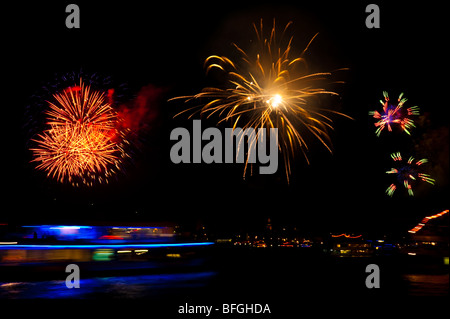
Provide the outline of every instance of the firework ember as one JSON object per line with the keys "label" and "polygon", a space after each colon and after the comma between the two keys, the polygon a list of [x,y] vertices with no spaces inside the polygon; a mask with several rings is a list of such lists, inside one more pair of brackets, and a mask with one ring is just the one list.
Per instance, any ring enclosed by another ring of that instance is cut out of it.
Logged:
{"label": "firework ember", "polygon": [[[406,162],[404,162],[400,152],[395,153],[391,153],[391,157],[396,165],[396,168],[393,168],[385,173],[390,174],[395,174],[397,179],[397,183],[403,184],[409,195],[411,196],[415,195],[412,189],[412,184],[418,180],[421,180],[434,185],[435,180],[427,174],[419,172],[420,166],[428,162],[427,158],[416,161],[415,162],[414,157],[411,156]],[[397,187],[396,183],[392,183],[386,190],[386,194],[392,197]]]}
{"label": "firework ember", "polygon": [[38,162],[37,169],[47,172],[47,176],[53,178],[62,183],[67,182],[79,187],[80,183],[91,186],[96,182],[102,183],[106,181],[120,169],[122,161],[127,155],[123,146],[127,142],[123,133],[118,128],[119,118],[108,100],[108,96],[103,92],[92,90],[90,86],[85,85],[80,78],[80,83],[53,95],[54,101],[49,103],[49,109],[45,112],[48,128],[32,140],[36,146],[30,149],[33,153],[33,162]]}
{"label": "firework ember", "polygon": [[403,97],[403,93],[400,94],[397,100],[397,104],[391,102],[387,92],[383,90],[384,101],[380,99],[380,102],[383,106],[382,112],[374,111],[369,112],[369,115],[378,120],[375,124],[377,136],[380,136],[381,132],[387,127],[388,131],[392,131],[392,125],[398,125],[400,129],[409,135],[411,128],[415,127],[414,122],[410,117],[419,115],[419,107],[415,106],[408,108],[403,107],[407,99]]}
{"label": "firework ember", "polygon": [[[231,121],[234,129],[239,125],[244,129],[249,128],[278,128],[279,149],[284,159],[286,175],[288,182],[291,171],[290,163],[297,148],[301,149],[309,164],[306,154],[308,135],[317,139],[331,152],[331,144],[328,130],[333,128],[331,118],[323,113],[328,112],[347,116],[332,110],[319,108],[317,103],[319,95],[338,95],[337,93],[325,89],[320,86],[321,81],[328,79],[331,73],[308,73],[304,55],[317,34],[313,37],[300,55],[291,58],[292,43],[293,37],[286,40],[283,36],[291,23],[287,24],[280,38],[275,29],[275,21],[268,36],[264,36],[262,20],[259,26],[253,24],[257,39],[258,51],[253,54],[248,53],[235,44],[234,46],[241,56],[242,63],[236,63],[224,56],[212,55],[205,60],[206,74],[210,73],[214,70],[225,74],[227,79],[224,88],[212,87],[206,87],[197,95],[177,97],[187,101],[196,100],[206,100],[206,104],[186,109],[178,114],[194,110],[190,116],[198,112],[209,117],[219,115],[218,123],[225,121]],[[255,143],[259,136],[255,135],[254,140],[248,143]],[[244,171],[244,178],[247,166],[247,161]]]}

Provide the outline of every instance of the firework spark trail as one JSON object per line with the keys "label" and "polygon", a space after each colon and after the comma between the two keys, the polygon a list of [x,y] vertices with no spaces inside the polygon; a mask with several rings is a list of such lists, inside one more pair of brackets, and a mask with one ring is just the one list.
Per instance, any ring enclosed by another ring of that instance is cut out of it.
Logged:
{"label": "firework spark trail", "polygon": [[389,96],[387,92],[383,90],[384,101],[380,99],[380,103],[383,105],[383,109],[381,113],[377,111],[370,111],[369,115],[378,120],[374,125],[377,128],[375,132],[379,137],[381,133],[387,126],[388,131],[392,131],[392,125],[395,124],[400,126],[401,130],[410,135],[410,130],[415,127],[414,121],[410,117],[419,115],[419,107],[415,106],[407,108],[402,107],[407,100],[407,99],[403,97],[403,92],[399,96],[396,105],[390,102]]}
{"label": "firework spark trail", "polygon": [[80,85],[69,88],[53,95],[55,102],[49,102],[49,109],[45,112],[49,128],[32,140],[37,146],[30,149],[33,153],[33,162],[39,162],[36,168],[47,172],[47,176],[54,178],[61,183],[66,181],[74,185],[78,186],[80,182],[90,186],[96,181],[101,182],[108,182],[108,178],[119,170],[123,158],[127,156],[123,146],[126,141],[123,132],[117,129],[119,119],[116,113],[107,101],[104,93],[92,90],[89,86],[85,86],[80,78]]}
{"label": "firework spark trail", "polygon": [[[410,196],[414,196],[414,193],[412,189],[412,183],[418,180],[418,179],[431,184],[434,185],[435,181],[430,175],[423,173],[419,173],[419,167],[429,161],[426,159],[422,159],[414,162],[414,157],[411,156],[404,164],[404,162],[400,152],[390,154],[392,158],[397,167],[385,172],[388,174],[395,174],[398,182],[404,186]],[[397,187],[396,183],[392,183],[386,190],[386,194],[392,197]]]}
{"label": "firework spark trail", "polygon": [[[279,149],[283,156],[285,164],[285,169],[288,182],[291,171],[290,163],[295,153],[295,149],[299,146],[308,164],[306,135],[312,135],[317,139],[331,152],[331,143],[328,130],[333,128],[331,118],[323,113],[330,112],[350,118],[346,115],[333,110],[325,109],[319,109],[311,100],[321,95],[338,95],[338,93],[321,88],[318,81],[326,79],[332,74],[328,72],[318,73],[307,73],[304,55],[317,34],[310,41],[301,54],[295,57],[290,57],[291,53],[293,37],[283,42],[284,35],[291,23],[287,24],[279,40],[275,28],[275,21],[268,37],[264,37],[262,19],[259,26],[253,24],[259,48],[257,54],[251,55],[235,44],[235,48],[240,54],[244,67],[239,67],[237,63],[224,56],[212,55],[205,60],[205,66],[207,74],[216,70],[226,73],[227,79],[227,88],[207,87],[197,94],[192,96],[182,96],[174,99],[183,99],[187,102],[193,100],[210,100],[206,104],[185,109],[175,116],[192,111],[191,117],[198,112],[208,118],[214,115],[218,115],[220,119],[218,124],[224,121],[232,121],[233,129],[241,125],[243,129],[250,127],[255,129],[260,128],[278,128]],[[249,144],[256,143],[259,137],[257,133]],[[249,155],[248,153],[244,171],[245,178]]]}

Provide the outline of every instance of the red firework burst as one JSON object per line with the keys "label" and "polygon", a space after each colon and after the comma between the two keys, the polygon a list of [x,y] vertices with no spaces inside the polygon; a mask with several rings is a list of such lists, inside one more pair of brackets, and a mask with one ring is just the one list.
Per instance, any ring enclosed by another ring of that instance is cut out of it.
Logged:
{"label": "red firework burst", "polygon": [[119,119],[116,112],[111,106],[110,102],[105,94],[99,91],[92,90],[90,86],[85,86],[80,78],[80,84],[66,89],[59,93],[53,95],[55,102],[49,102],[49,108],[46,112],[48,129],[44,130],[37,138],[32,140],[36,143],[35,147],[30,149],[33,153],[33,162],[39,163],[36,168],[47,172],[47,176],[54,178],[61,183],[68,182],[77,187],[81,183],[91,186],[96,182],[108,182],[109,177],[119,171],[123,160],[127,156],[123,146],[127,142],[123,132],[118,129]]}

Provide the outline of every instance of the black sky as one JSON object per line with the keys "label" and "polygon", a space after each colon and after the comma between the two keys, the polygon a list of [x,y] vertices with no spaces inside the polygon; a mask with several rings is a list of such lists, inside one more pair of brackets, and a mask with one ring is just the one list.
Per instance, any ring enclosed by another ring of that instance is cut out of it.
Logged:
{"label": "black sky", "polygon": [[[271,2],[163,3],[155,5],[155,1],[110,3],[105,2],[78,2],[81,12],[81,28],[77,30],[65,28],[65,7],[69,2],[53,4],[43,2],[8,6],[2,22],[4,57],[2,149],[3,182],[1,219],[11,222],[34,221],[142,220],[201,221],[220,228],[261,223],[268,217],[278,223],[295,224],[306,230],[338,229],[344,231],[383,230],[400,229],[416,222],[418,218],[437,213],[448,207],[448,108],[446,104],[443,44],[444,20],[439,8],[432,5],[425,7],[418,3],[377,1],[381,11],[381,29],[367,29],[365,7],[372,1],[319,1]],[[198,93],[206,82],[203,66],[204,59],[211,54],[233,55],[232,41],[243,47],[254,36],[250,25],[262,18],[269,27],[274,17],[280,27],[293,20],[294,46],[300,51],[313,35],[319,32],[306,57],[313,71],[327,71],[344,67],[350,69],[341,76],[346,83],[338,88],[341,98],[337,107],[355,120],[336,118],[333,140],[333,156],[312,140],[309,167],[300,157],[288,186],[281,171],[276,176],[258,176],[242,179],[242,166],[221,164],[213,165],[190,164],[175,165],[170,162],[170,132],[174,127],[191,125],[184,119],[171,119],[181,105],[164,101],[175,96]],[[158,107],[158,124],[142,137],[142,143],[126,173],[111,185],[79,190],[53,183],[34,171],[26,145],[24,113],[31,97],[44,85],[55,80],[55,74],[80,71],[108,76],[120,83],[124,83],[134,92],[149,84],[165,88],[165,97]],[[428,157],[430,174],[437,180],[435,187],[419,187],[413,199],[398,193],[392,199],[383,194],[390,181],[384,172],[390,169],[389,154],[398,150],[418,157]],[[422,114],[412,135],[390,134],[377,138],[368,111],[378,107],[384,89],[393,97],[404,91],[408,106],[419,105]]]}

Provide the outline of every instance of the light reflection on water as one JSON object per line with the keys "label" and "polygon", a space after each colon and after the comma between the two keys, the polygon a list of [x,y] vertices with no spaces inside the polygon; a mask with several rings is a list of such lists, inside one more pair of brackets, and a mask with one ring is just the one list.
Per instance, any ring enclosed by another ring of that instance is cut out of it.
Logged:
{"label": "light reflection on water", "polygon": [[0,282],[0,298],[13,299],[32,299],[36,298],[51,299],[61,299],[70,298],[81,299],[114,298],[126,299],[131,298],[162,297],[166,295],[175,293],[179,294],[185,290],[190,290],[203,287],[208,283],[215,274],[215,272],[199,272],[195,273],[185,273],[131,276],[99,277],[80,280],[80,288],[76,288],[68,289],[65,284],[65,280],[60,280],[29,282]]}
{"label": "light reflection on water", "polygon": [[409,295],[416,296],[444,296],[449,294],[449,274],[408,274],[404,275],[404,279],[409,283]]}
{"label": "light reflection on water", "polygon": [[[184,295],[191,293],[196,289],[203,290],[218,273],[211,271],[204,272],[187,273],[142,275],[134,276],[99,277],[80,280],[80,288],[68,289],[65,285],[65,280],[59,280],[28,282],[0,282],[0,299],[32,299],[36,298],[45,299],[116,299],[163,298],[167,296]],[[407,295],[418,296],[446,296],[449,292],[449,274],[404,274],[403,279],[408,285]]]}

